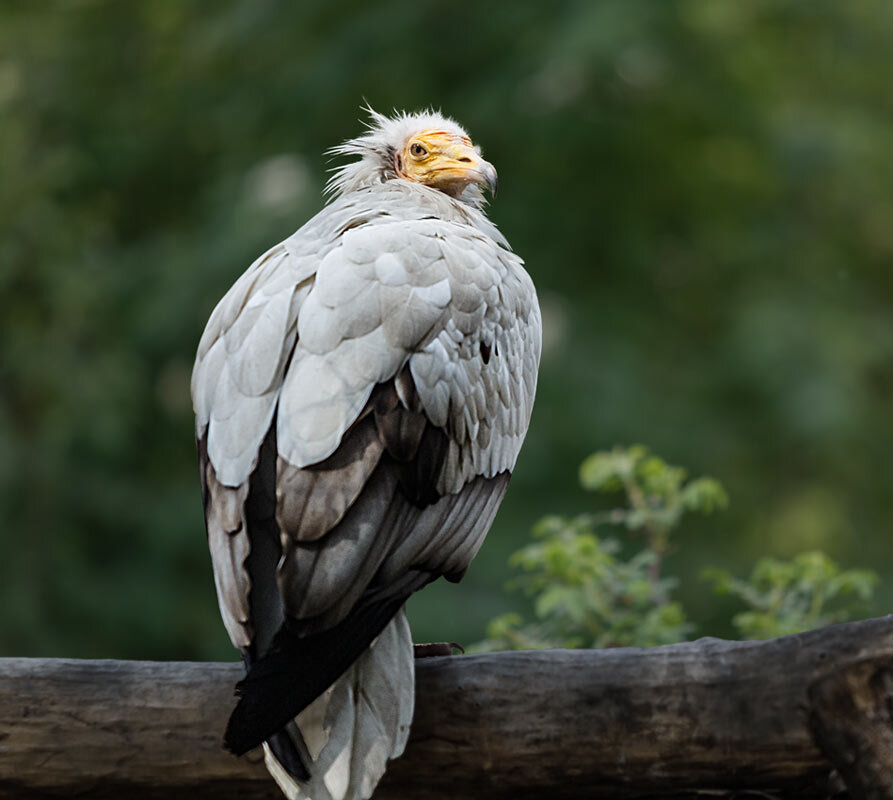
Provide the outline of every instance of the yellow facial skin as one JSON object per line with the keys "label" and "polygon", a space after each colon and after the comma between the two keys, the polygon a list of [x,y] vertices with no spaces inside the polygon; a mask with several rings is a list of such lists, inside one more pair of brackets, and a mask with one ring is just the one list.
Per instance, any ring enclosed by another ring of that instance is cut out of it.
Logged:
{"label": "yellow facial skin", "polygon": [[468,185],[473,183],[488,187],[495,197],[498,183],[495,167],[480,156],[470,139],[442,130],[426,130],[409,138],[402,151],[395,155],[395,169],[400,177],[438,189],[456,198]]}

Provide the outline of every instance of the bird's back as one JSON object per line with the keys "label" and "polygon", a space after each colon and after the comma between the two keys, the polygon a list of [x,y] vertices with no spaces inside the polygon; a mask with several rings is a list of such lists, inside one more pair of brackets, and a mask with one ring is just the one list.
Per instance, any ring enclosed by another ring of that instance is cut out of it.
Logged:
{"label": "bird's back", "polygon": [[250,668],[227,733],[227,744],[238,753],[267,740],[268,764],[282,787],[318,798],[368,797],[388,759],[402,752],[412,711],[412,650],[402,606],[409,595],[440,575],[458,581],[479,548],[505,491],[530,418],[540,351],[540,319],[533,286],[517,257],[481,211],[434,189],[403,180],[391,180],[344,194],[250,267],[215,308],[200,344],[192,382],[208,534],[222,616],[233,643],[241,649]]}

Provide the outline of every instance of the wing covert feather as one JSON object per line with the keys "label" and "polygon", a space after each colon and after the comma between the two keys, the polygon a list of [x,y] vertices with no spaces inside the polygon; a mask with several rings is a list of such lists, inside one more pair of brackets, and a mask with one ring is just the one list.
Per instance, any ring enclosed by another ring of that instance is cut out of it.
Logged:
{"label": "wing covert feather", "polygon": [[240,648],[249,647],[253,634],[249,619],[249,586],[244,569],[244,564],[250,549],[245,506],[248,494],[248,484],[235,488],[223,486],[217,481],[215,471],[208,458],[205,439],[200,439],[199,444],[199,464],[205,511],[207,533],[219,606],[224,625],[235,647]]}
{"label": "wing covert feather", "polygon": [[519,260],[483,216],[425,188],[389,185],[363,190],[328,207],[293,236],[258,259],[217,305],[200,344],[192,384],[198,436],[206,442],[207,521],[221,610],[233,643],[243,648],[251,647],[251,584],[244,564],[250,553],[252,523],[245,510],[263,441],[267,436],[276,458],[268,480],[275,483],[275,524],[280,529],[281,552],[276,575],[253,574],[254,581],[275,581],[285,617],[308,636],[342,623],[371,596],[400,597],[409,574],[422,583],[440,574],[458,580],[477,552],[503,496],[530,418],[540,350],[539,316],[534,289]]}

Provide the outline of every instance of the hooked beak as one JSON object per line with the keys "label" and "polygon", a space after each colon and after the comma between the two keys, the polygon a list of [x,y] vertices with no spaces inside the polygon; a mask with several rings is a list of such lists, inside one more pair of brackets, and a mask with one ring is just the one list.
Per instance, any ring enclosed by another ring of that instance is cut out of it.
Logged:
{"label": "hooked beak", "polygon": [[443,170],[443,177],[455,183],[459,191],[469,184],[474,183],[489,189],[492,197],[496,196],[498,185],[498,176],[495,167],[489,162],[480,157],[474,148],[462,146],[454,149],[450,156],[450,160]]}
{"label": "hooked beak", "polygon": [[465,184],[474,183],[488,188],[492,197],[496,196],[498,185],[498,177],[495,167],[489,162],[483,159],[471,144],[454,144],[449,151],[450,164]]}
{"label": "hooked beak", "polygon": [[[478,150],[467,137],[444,131],[424,131],[413,138],[397,161],[397,172],[400,177],[419,182],[458,198],[468,185],[473,183],[488,188],[494,198],[498,187],[497,172],[493,165],[482,158]],[[413,151],[414,147],[421,151]]]}
{"label": "hooked beak", "polygon": [[489,189],[492,197],[496,198],[498,187],[498,176],[495,167],[487,161],[481,160],[480,164],[477,169],[481,176],[481,180],[476,182],[486,185]]}

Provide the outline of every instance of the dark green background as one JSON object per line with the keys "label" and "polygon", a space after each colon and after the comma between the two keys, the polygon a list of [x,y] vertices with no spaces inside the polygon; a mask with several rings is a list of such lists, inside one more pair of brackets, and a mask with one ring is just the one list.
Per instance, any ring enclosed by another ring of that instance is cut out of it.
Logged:
{"label": "dark green background", "polygon": [[233,655],[217,615],[201,517],[187,381],[198,337],[215,302],[256,255],[290,233],[320,207],[327,148],[358,132],[362,98],[381,110],[438,106],[464,123],[499,171],[501,190],[491,215],[525,259],[541,293],[547,335],[536,411],[512,487],[487,544],[461,587],[433,585],[411,604],[417,639],[476,640],[488,619],[519,601],[504,595],[507,554],[521,545],[538,515],[583,509],[592,501],[576,488],[576,465],[592,450],[637,440],[671,460],[722,479],[733,500],[728,512],[687,525],[667,569],[683,576],[682,598],[702,632],[727,634],[731,607],[717,602],[696,575],[707,563],[746,573],[757,556],[821,548],[845,565],[873,567],[884,577],[874,611],[882,613],[893,599],[891,444],[893,437],[893,67],[893,4],[881,1],[633,0],[488,4],[405,2],[67,2],[2,4],[0,21],[0,645],[3,654],[206,659]]}

